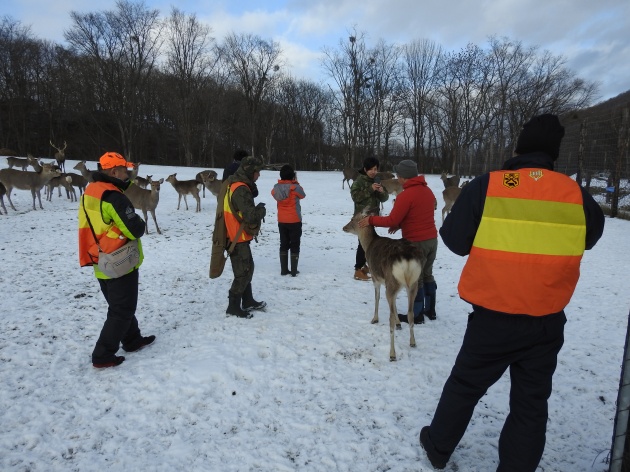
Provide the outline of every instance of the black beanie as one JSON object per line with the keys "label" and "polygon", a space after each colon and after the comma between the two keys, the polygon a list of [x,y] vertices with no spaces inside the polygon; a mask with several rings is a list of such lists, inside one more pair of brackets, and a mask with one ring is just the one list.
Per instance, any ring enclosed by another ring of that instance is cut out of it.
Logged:
{"label": "black beanie", "polygon": [[560,125],[558,117],[552,114],[543,114],[534,117],[524,125],[517,142],[515,150],[516,154],[523,154],[535,152],[543,152],[549,155],[554,161],[558,158],[560,146],[564,133],[564,127]]}
{"label": "black beanie", "polygon": [[293,169],[290,165],[283,165],[280,170],[280,176],[281,180],[293,180],[295,177],[295,173]]}

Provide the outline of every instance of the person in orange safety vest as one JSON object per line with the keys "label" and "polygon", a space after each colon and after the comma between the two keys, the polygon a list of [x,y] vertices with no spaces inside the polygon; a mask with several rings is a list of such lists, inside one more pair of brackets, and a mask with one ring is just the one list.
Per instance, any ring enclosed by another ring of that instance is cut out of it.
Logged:
{"label": "person in orange safety vest", "polygon": [[458,289],[461,298],[472,305],[462,345],[429,426],[421,428],[420,443],[432,465],[439,469],[444,468],[464,434],[476,405],[489,388],[509,369],[511,382],[509,410],[500,435],[498,472],[535,472],[544,452],[549,399],[558,354],[564,342],[565,307],[571,298],[579,278],[580,262],[584,251],[592,248],[601,237],[604,226],[604,213],[591,195],[568,176],[554,171],[564,131],[557,116],[543,113],[524,124],[515,148],[515,156],[505,162],[502,169],[477,177],[465,186],[439,232],[447,247],[456,254],[468,257],[460,278]]}

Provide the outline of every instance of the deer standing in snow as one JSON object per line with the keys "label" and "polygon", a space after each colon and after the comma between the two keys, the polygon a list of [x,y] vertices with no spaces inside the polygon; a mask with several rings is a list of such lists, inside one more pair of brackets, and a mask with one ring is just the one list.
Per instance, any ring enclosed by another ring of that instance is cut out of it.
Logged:
{"label": "deer standing in snow", "polygon": [[177,180],[176,173],[168,176],[165,180],[168,182],[170,182],[178,194],[178,205],[177,210],[181,209],[180,208],[180,203],[183,195],[186,206],[187,211],[188,209],[186,195],[191,194],[195,199],[197,203],[196,212],[201,212],[201,207],[199,193],[199,185],[203,185],[196,180],[187,180],[181,181]]}
{"label": "deer standing in snow", "polygon": [[349,233],[357,235],[364,250],[374,286],[375,294],[375,303],[374,316],[371,323],[378,323],[378,311],[381,285],[385,285],[390,314],[389,318],[390,332],[390,361],[396,361],[394,342],[394,334],[396,327],[400,327],[400,321],[397,314],[396,305],[396,295],[403,288],[407,291],[408,305],[407,316],[410,329],[410,346],[415,347],[413,303],[416,296],[423,265],[423,255],[421,250],[405,239],[395,239],[379,236],[373,226],[359,227],[359,221],[367,216],[377,215],[377,211],[369,213],[365,211],[353,216],[350,222],[344,226],[343,231]]}
{"label": "deer standing in snow", "polygon": [[65,149],[67,148],[67,144],[65,140],[62,148],[60,148],[54,145],[51,140],[49,142],[51,146],[57,150],[57,151],[54,156],[57,163],[57,164],[62,172],[65,172]]}

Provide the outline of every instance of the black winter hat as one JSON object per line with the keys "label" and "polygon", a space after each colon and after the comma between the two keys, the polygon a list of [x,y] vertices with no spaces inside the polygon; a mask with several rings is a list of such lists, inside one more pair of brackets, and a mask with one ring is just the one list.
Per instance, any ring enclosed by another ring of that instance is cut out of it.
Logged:
{"label": "black winter hat", "polygon": [[280,170],[280,176],[281,180],[293,180],[295,177],[295,172],[291,166],[287,164],[288,165],[283,165],[281,169]]}
{"label": "black winter hat", "polygon": [[533,117],[529,122],[525,123],[517,141],[515,152],[518,154],[523,154],[535,152],[543,152],[549,155],[555,161],[559,155],[560,145],[565,132],[557,116],[552,114],[544,114]]}

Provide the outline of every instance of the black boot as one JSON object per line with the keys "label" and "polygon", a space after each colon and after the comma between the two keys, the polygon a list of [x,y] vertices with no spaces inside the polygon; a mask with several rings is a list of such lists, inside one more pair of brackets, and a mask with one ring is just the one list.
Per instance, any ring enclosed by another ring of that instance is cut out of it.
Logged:
{"label": "black boot", "polygon": [[229,304],[225,314],[229,315],[236,316],[240,318],[246,318],[248,319],[254,316],[248,312],[241,309],[241,302],[242,296],[234,293],[230,291],[229,294]]}
{"label": "black boot", "polygon": [[280,252],[280,275],[288,275],[292,272],[289,272],[289,253],[287,252]]}
{"label": "black boot", "polygon": [[246,287],[244,292],[242,296],[243,308],[245,311],[262,310],[268,305],[263,301],[259,302],[254,299],[252,293],[252,288],[250,282]]}
{"label": "black boot", "polygon": [[293,254],[292,252],[291,257],[291,276],[296,277],[299,272],[297,269],[298,265],[299,257],[299,253]]}

